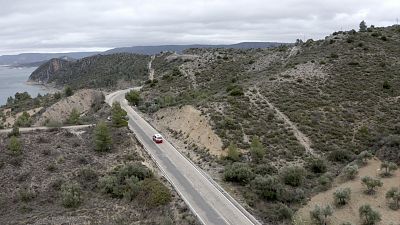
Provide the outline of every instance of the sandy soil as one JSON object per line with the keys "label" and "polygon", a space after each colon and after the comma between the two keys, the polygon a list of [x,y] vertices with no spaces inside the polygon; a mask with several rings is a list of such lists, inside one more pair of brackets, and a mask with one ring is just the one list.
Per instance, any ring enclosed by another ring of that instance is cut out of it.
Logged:
{"label": "sandy soil", "polygon": [[381,162],[377,158],[369,161],[368,165],[359,169],[359,174],[357,178],[351,181],[341,183],[339,179],[335,180],[334,187],[328,191],[320,193],[312,198],[307,205],[302,208],[296,213],[295,220],[297,225],[312,224],[310,221],[309,212],[317,205],[323,206],[328,204],[334,206],[333,198],[333,193],[339,188],[350,187],[352,192],[351,195],[351,199],[348,205],[339,208],[334,207],[334,213],[330,219],[330,224],[335,225],[339,225],[344,222],[350,222],[353,224],[361,224],[359,216],[358,210],[361,205],[368,204],[374,209],[378,211],[381,215],[382,221],[378,224],[383,225],[387,225],[391,224],[396,225],[400,225],[400,210],[395,211],[388,208],[388,203],[385,197],[386,192],[392,187],[400,187],[400,170],[396,171],[394,176],[387,178],[382,178],[383,186],[377,189],[377,192],[373,195],[368,195],[364,193],[365,189],[360,180],[364,176],[371,176],[378,177],[380,172],[379,170]]}
{"label": "sandy soil", "polygon": [[213,131],[208,118],[201,114],[201,112],[192,106],[188,105],[179,109],[175,107],[170,108],[162,109],[155,113],[154,117],[155,119],[154,121],[155,125],[163,130],[171,129],[178,132],[181,131],[184,137],[186,137],[192,142],[196,143],[199,147],[203,147],[209,150],[210,153],[214,155],[219,155],[223,154],[222,147],[222,141]]}
{"label": "sandy soil", "polygon": [[54,121],[61,122],[67,118],[75,107],[80,113],[85,113],[90,110],[93,104],[98,101],[102,98],[102,92],[88,89],[83,89],[71,96],[63,99],[46,109],[47,110],[43,113],[35,124],[35,126],[39,126],[43,125],[48,121]]}

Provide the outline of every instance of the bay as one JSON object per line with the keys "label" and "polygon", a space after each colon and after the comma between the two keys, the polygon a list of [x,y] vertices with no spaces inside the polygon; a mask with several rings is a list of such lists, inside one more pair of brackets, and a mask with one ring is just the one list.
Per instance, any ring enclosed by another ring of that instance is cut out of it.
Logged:
{"label": "bay", "polygon": [[6,104],[8,96],[14,96],[18,92],[28,92],[32,97],[36,97],[39,93],[43,95],[49,92],[49,90],[38,85],[28,85],[27,81],[30,75],[37,67],[12,68],[13,67],[0,66],[0,105]]}

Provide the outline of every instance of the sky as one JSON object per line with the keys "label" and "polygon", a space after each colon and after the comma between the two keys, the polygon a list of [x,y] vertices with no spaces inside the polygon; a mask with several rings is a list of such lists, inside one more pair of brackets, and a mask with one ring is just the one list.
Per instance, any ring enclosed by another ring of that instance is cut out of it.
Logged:
{"label": "sky", "polygon": [[0,55],[28,52],[60,52],[83,51],[100,51],[116,47],[147,45],[176,44],[228,44],[246,41],[260,41],[293,42],[298,38],[303,39],[321,39],[335,31],[342,30],[358,29],[360,21],[365,20],[367,25],[384,26],[396,24],[396,18],[400,18],[400,0],[253,0],[117,0],[69,0],[65,1],[47,0],[0,0]]}

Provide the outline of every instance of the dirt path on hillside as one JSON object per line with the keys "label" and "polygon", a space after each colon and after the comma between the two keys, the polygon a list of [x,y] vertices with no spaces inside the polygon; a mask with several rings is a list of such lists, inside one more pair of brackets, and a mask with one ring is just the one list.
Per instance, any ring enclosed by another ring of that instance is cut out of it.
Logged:
{"label": "dirt path on hillside", "polygon": [[153,55],[152,54],[151,59],[148,64],[149,76],[149,80],[151,80],[151,82],[154,78],[154,73],[155,71],[152,67],[152,63],[155,58],[155,55]]}
{"label": "dirt path on hillside", "polygon": [[259,106],[258,105],[255,98],[259,99],[265,102],[266,102],[270,109],[274,110],[276,113],[279,119],[283,120],[286,125],[290,127],[294,135],[300,144],[305,148],[306,152],[310,154],[311,155],[315,156],[317,155],[311,147],[311,142],[309,138],[297,128],[297,126],[283,113],[277,108],[264,96],[260,93],[258,87],[254,87],[255,93],[253,93],[254,95],[249,94],[252,92],[250,92],[246,93],[252,103],[253,104],[257,107]]}

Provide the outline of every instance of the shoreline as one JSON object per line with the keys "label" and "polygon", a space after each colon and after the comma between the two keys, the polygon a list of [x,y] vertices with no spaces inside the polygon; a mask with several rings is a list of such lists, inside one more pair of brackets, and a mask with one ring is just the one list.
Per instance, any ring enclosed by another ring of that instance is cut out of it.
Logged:
{"label": "shoreline", "polygon": [[49,93],[49,94],[53,94],[57,92],[62,91],[61,89],[56,88],[56,87],[44,84],[34,81],[27,80],[26,82],[25,80],[25,84],[32,86],[36,86],[40,88],[40,89],[45,91]]}

